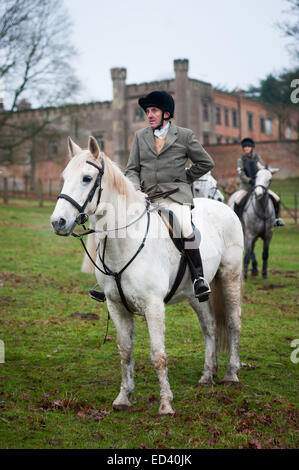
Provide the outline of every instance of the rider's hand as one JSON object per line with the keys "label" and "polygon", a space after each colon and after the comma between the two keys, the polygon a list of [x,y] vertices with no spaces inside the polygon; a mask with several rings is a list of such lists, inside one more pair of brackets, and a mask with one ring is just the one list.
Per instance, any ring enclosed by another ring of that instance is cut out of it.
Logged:
{"label": "rider's hand", "polygon": [[250,179],[249,182],[249,183],[251,186],[255,186],[255,180],[254,179]]}

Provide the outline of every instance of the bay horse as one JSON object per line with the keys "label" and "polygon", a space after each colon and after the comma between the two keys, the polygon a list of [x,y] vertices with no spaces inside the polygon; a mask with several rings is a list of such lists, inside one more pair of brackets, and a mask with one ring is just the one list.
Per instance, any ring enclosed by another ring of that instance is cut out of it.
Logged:
{"label": "bay horse", "polygon": [[[241,219],[244,235],[245,252],[244,257],[244,279],[246,280],[248,276],[248,270],[251,259],[252,261],[252,273],[254,276],[258,275],[258,265],[254,250],[255,244],[258,238],[263,239],[263,248],[262,257],[263,261],[262,270],[262,275],[263,279],[267,279],[269,251],[270,244],[274,230],[275,214],[274,206],[269,195],[269,189],[272,178],[272,174],[280,170],[276,168],[272,169],[260,166],[255,178],[255,185],[245,205]],[[233,209],[236,200],[240,195],[240,191],[236,191],[229,199],[228,204]]]}
{"label": "bay horse", "polygon": [[[148,204],[143,196],[136,192],[133,185],[107,156],[101,152],[95,139],[90,136],[87,149],[83,150],[69,138],[68,143],[70,160],[63,173],[64,183],[51,218],[51,225],[56,235],[65,236],[72,235],[76,225],[86,221],[87,215],[94,215],[98,248],[96,276],[105,293],[108,310],[117,330],[117,339],[121,362],[122,379],[119,393],[113,403],[113,410],[124,410],[131,406],[130,397],[134,389],[133,330],[134,326],[134,311],[145,316],[150,336],[151,359],[158,375],[160,387],[160,398],[159,415],[171,415],[175,412],[172,407],[173,395],[168,381],[167,360],[165,345],[165,298],[175,280],[181,255],[170,238],[168,229],[153,206]],[[205,277],[211,285],[212,291],[209,301],[199,303],[194,296],[191,278],[188,268],[170,303],[173,304],[187,300],[197,314],[205,339],[205,352],[204,369],[198,385],[212,385],[217,374],[217,350],[222,346],[229,348],[229,361],[223,382],[229,384],[238,382],[238,372],[240,368],[239,345],[241,326],[241,298],[243,235],[239,219],[229,207],[219,202],[202,198],[192,214],[194,225],[201,229],[201,252]],[[122,293],[131,312],[125,305],[116,282],[121,282]]]}

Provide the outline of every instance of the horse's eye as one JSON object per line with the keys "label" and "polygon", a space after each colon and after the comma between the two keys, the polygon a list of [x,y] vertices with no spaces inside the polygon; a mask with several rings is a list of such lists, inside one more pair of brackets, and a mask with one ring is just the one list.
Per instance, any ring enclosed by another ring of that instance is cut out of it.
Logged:
{"label": "horse's eye", "polygon": [[83,176],[83,182],[86,183],[90,183],[92,181],[92,177],[88,175],[84,175],[86,176]]}

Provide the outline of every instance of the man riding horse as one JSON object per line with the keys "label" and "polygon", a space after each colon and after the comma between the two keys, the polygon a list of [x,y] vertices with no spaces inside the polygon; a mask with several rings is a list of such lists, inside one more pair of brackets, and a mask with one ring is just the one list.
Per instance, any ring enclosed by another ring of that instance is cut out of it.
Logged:
{"label": "man riding horse", "polygon": [[[201,257],[192,224],[191,215],[191,210],[193,206],[193,197],[190,185],[196,180],[214,167],[214,161],[203,148],[191,130],[176,126],[171,121],[174,115],[175,104],[171,95],[164,91],[154,91],[139,99],[138,103],[146,114],[149,123],[149,127],[138,130],[135,135],[125,174],[133,183],[136,190],[143,194],[147,198],[153,197],[158,209],[169,208],[179,221],[182,238],[184,242],[184,251],[190,268],[193,284],[194,294],[200,302],[207,300],[210,292],[210,287],[204,276]],[[103,293],[93,290],[89,294],[96,300],[103,301]],[[186,164],[188,159],[192,160],[192,165],[186,169]],[[168,197],[159,197],[160,193],[169,193]]]}
{"label": "man riding horse", "polygon": [[[239,217],[241,219],[244,208],[253,188],[255,185],[255,180],[259,167],[264,167],[264,164],[261,158],[258,154],[254,153],[255,143],[253,139],[249,137],[245,137],[241,142],[244,153],[242,157],[238,159],[238,172],[240,179],[240,192],[235,202],[235,211]],[[279,196],[269,189],[269,195],[273,204],[275,212],[275,226],[284,226],[285,224],[279,215],[280,211],[280,200]]]}

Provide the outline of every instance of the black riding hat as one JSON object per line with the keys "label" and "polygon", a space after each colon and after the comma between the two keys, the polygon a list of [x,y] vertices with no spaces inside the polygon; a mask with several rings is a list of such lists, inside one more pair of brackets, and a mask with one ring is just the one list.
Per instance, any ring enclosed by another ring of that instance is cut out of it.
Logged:
{"label": "black riding hat", "polygon": [[241,142],[241,145],[243,149],[245,146],[254,148],[255,147],[255,143],[253,139],[249,137],[244,138]]}
{"label": "black riding hat", "polygon": [[154,91],[143,97],[138,100],[138,102],[145,112],[147,107],[155,107],[160,109],[164,112],[170,112],[170,118],[173,118],[174,114],[175,103],[171,95],[165,91]]}

